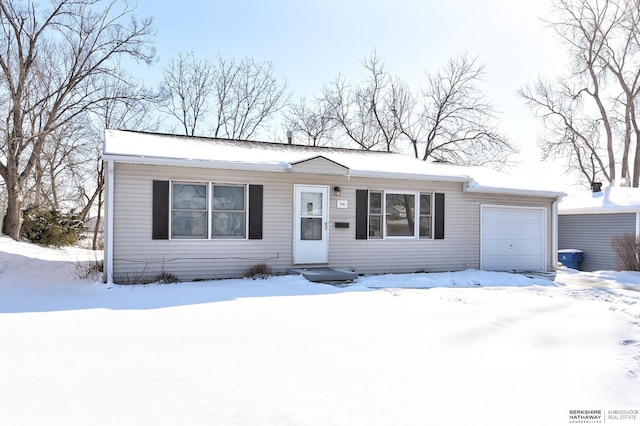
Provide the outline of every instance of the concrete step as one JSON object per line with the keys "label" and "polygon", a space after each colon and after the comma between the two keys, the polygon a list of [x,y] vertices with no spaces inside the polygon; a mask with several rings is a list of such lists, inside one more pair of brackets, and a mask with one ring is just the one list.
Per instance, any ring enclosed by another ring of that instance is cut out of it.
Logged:
{"label": "concrete step", "polygon": [[347,270],[325,267],[321,267],[317,268],[291,268],[288,270],[289,274],[299,274],[304,276],[309,281],[323,283],[341,283],[352,282],[358,278],[358,274]]}

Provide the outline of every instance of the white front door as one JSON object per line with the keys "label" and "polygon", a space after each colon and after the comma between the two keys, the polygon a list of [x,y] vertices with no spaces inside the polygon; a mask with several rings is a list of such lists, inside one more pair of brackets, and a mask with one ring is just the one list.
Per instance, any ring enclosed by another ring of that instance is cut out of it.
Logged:
{"label": "white front door", "polygon": [[329,187],[322,186],[295,185],[294,214],[294,243],[293,252],[295,264],[311,264],[328,263],[328,252],[327,248],[328,240],[328,207]]}

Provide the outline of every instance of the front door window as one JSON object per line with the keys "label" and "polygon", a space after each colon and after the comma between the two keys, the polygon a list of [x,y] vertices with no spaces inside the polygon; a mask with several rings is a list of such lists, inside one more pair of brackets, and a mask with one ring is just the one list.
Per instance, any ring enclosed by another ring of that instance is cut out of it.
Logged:
{"label": "front door window", "polygon": [[301,192],[301,196],[300,229],[301,231],[300,240],[322,240],[322,235],[323,231],[322,227],[323,221],[323,194],[316,192]]}

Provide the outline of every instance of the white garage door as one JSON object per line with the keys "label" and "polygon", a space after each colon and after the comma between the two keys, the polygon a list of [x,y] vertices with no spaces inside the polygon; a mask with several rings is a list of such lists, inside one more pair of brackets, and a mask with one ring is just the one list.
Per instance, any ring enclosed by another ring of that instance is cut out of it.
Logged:
{"label": "white garage door", "polygon": [[510,271],[533,271],[546,270],[545,254],[546,250],[546,208],[532,208],[482,205],[481,210],[481,268],[485,270]]}

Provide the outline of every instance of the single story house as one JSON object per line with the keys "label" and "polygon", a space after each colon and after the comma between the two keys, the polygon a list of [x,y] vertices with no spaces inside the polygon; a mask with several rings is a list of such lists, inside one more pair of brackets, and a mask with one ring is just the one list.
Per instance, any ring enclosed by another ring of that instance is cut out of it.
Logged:
{"label": "single story house", "polygon": [[110,282],[132,282],[169,272],[181,280],[240,277],[250,267],[264,262],[277,273],[285,273],[292,267],[332,267],[363,274],[474,269],[513,271],[545,271],[556,267],[557,203],[563,193],[513,185],[513,181],[488,169],[428,163],[402,154],[287,144],[242,141],[113,130],[107,130],[103,155],[106,173],[105,279]]}
{"label": "single story house", "polygon": [[605,188],[595,185],[593,190],[571,193],[559,203],[558,212],[558,239],[559,249],[575,249],[583,251],[583,260],[579,264],[579,269],[585,271],[608,270],[618,270],[618,257],[611,245],[612,238],[630,232],[640,236],[640,189],[636,188],[610,186]]}

